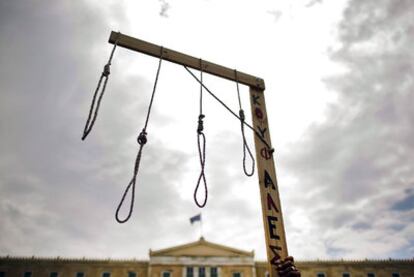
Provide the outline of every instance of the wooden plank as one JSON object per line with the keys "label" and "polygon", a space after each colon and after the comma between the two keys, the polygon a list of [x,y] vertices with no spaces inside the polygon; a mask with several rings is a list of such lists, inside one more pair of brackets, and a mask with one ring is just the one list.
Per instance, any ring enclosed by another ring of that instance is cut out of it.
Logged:
{"label": "wooden plank", "polygon": [[[118,45],[125,48],[159,58],[161,51],[161,46],[156,45],[145,41],[112,31],[108,42],[114,44],[117,39],[118,41]],[[195,69],[200,70],[200,59],[163,47],[163,59],[175,63]],[[234,69],[231,69],[217,64],[202,60],[202,67],[204,72],[223,78],[236,82]],[[239,83],[242,84],[264,90],[265,88],[265,84],[263,79],[238,71],[237,74]]]}
{"label": "wooden plank", "polygon": [[[278,190],[278,186],[273,155],[268,147],[255,135],[255,140],[256,156],[262,207],[262,211],[265,233],[265,238],[269,272],[271,277],[277,277],[278,275],[275,265],[275,261],[280,258],[287,258],[288,252],[284,226],[280,199]],[[254,128],[262,135],[269,145],[271,145],[271,141],[264,95],[264,91],[250,86],[250,99],[253,123]]]}

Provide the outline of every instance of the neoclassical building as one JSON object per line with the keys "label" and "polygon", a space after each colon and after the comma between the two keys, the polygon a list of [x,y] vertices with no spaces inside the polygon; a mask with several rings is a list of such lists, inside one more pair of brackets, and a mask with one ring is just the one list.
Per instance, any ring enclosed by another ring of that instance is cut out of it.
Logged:
{"label": "neoclassical building", "polygon": [[[104,259],[98,260],[83,258],[79,259],[22,257],[0,257],[0,277],[114,277],[268,277],[267,263],[263,261],[255,261],[253,251],[245,251],[210,242],[201,237],[198,241],[173,247],[149,252],[149,260],[122,260]],[[301,271],[303,277],[414,277],[414,259],[404,260],[390,260],[370,260],[348,261],[343,260],[333,261],[297,261],[296,265]]]}

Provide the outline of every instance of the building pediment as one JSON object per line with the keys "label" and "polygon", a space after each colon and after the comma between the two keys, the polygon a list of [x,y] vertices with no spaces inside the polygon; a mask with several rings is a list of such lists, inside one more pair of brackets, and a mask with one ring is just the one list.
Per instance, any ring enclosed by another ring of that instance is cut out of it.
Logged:
{"label": "building pediment", "polygon": [[252,251],[250,252],[237,249],[218,244],[213,243],[205,240],[204,238],[200,238],[200,240],[190,243],[169,248],[153,251],[150,250],[150,257],[156,257],[161,256],[166,257],[170,256],[171,257],[254,257],[254,252]]}

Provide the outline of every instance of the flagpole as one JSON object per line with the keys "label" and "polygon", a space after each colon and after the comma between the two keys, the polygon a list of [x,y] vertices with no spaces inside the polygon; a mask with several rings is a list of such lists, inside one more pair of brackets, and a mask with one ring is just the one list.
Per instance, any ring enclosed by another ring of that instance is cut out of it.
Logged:
{"label": "flagpole", "polygon": [[[202,222],[202,216],[199,217],[201,218],[200,222],[200,238],[203,237],[203,233]],[[201,215],[201,213],[199,214]]]}

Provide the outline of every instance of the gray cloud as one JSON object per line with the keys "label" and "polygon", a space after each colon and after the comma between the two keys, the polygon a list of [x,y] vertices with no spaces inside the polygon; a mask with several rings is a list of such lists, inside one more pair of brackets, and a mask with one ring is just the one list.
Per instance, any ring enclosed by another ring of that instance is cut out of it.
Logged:
{"label": "gray cloud", "polygon": [[[117,18],[122,16],[110,12],[105,8],[91,7],[86,3],[56,3],[15,1],[11,3],[1,3],[1,42],[0,111],[0,135],[2,156],[0,160],[0,188],[2,199],[0,206],[1,228],[0,255],[9,255],[122,256],[145,256],[148,248],[138,247],[130,242],[132,236],[139,241],[148,237],[167,238],[166,217],[169,213],[183,214],[189,204],[174,205],[178,195],[174,187],[185,170],[188,156],[181,152],[171,150],[154,136],[150,136],[150,141],[146,147],[137,185],[136,204],[133,219],[125,226],[116,226],[114,218],[114,212],[123,191],[132,176],[133,164],[137,149],[135,138],[143,123],[152,83],[140,76],[134,77],[119,73],[121,69],[119,64],[126,60],[120,54],[120,60],[114,61],[107,89],[95,128],[84,143],[80,139],[94,87],[110,50],[106,42],[110,30],[106,23],[108,17]],[[154,109],[150,124],[164,125],[165,117]],[[155,228],[139,228],[150,223]],[[136,98],[136,91],[142,92],[142,97]],[[132,119],[132,110],[136,115]]]}
{"label": "gray cloud", "polygon": [[[412,196],[400,197],[404,190],[412,186],[414,178],[413,172],[414,156],[413,132],[414,114],[412,107],[413,71],[412,47],[414,22],[413,6],[410,1],[351,1],[345,12],[339,31],[341,47],[331,52],[331,57],[349,69],[345,74],[325,80],[331,91],[337,93],[337,102],[331,105],[327,112],[325,122],[313,125],[306,133],[304,141],[284,153],[281,159],[291,174],[297,176],[300,181],[298,189],[307,193],[298,195],[297,201],[306,207],[306,213],[326,240],[334,231],[336,236],[346,234],[348,242],[335,240],[328,246],[326,255],[355,257],[363,252],[353,239],[357,236],[381,237],[386,241],[396,236],[394,226],[400,226],[398,235],[406,240],[391,247],[396,254],[413,245],[408,239],[413,233],[402,231],[412,225],[411,215],[404,215],[398,211],[412,210]],[[376,250],[365,254],[369,257],[379,257],[391,250],[389,245],[377,245]]]}
{"label": "gray cloud", "polygon": [[270,10],[272,11],[268,11],[267,13],[274,17],[274,21],[277,22],[279,21],[283,14],[283,12],[279,10]]}
{"label": "gray cloud", "polygon": [[[80,139],[94,88],[111,47],[106,43],[110,29],[107,22],[111,19],[119,24],[119,29],[127,33],[129,26],[122,11],[122,4],[114,2],[108,6],[91,6],[87,2],[65,3],[31,3],[16,1],[6,3],[0,3],[0,48],[0,142],[0,193],[2,197],[0,208],[1,226],[0,255],[12,255],[145,257],[148,249],[189,241],[195,229],[188,222],[188,218],[199,212],[192,202],[192,193],[198,173],[195,143],[192,155],[180,150],[166,138],[157,135],[157,128],[170,126],[173,119],[157,108],[152,111],[149,134],[138,178],[135,210],[131,221],[124,225],[117,225],[114,220],[115,208],[132,175],[133,164],[138,146],[135,139],[144,121],[153,81],[124,71],[131,59],[126,52],[117,50],[107,90],[96,125],[84,143]],[[337,94],[338,102],[330,106],[324,123],[312,126],[307,132],[304,140],[288,149],[280,149],[277,158],[281,169],[300,180],[289,188],[301,193],[290,194],[283,204],[290,248],[298,258],[329,257],[354,257],[413,256],[412,223],[413,146],[412,76],[413,8],[409,1],[363,1],[350,1],[340,28],[340,47],[332,51],[331,58],[347,66],[349,71],[343,75],[327,79],[326,84]],[[209,185],[209,200],[202,217],[214,219],[204,226],[209,239],[230,245],[243,241],[247,250],[258,245],[256,234],[263,234],[259,204],[250,207],[246,195],[260,203],[258,191],[250,194],[249,179],[242,174],[242,147],[239,127],[236,123],[234,129],[214,137],[207,134],[208,152],[206,169]],[[298,227],[295,217],[297,213],[302,214],[301,222],[309,223]],[[194,135],[194,130],[186,130],[180,136]],[[184,195],[178,191],[188,187],[192,188]],[[305,238],[313,237],[311,247]],[[193,125],[193,117],[185,122]]]}
{"label": "gray cloud", "polygon": [[305,6],[305,7],[309,8],[314,6],[318,4],[322,4],[323,2],[323,0],[311,0],[313,1],[309,1]]}
{"label": "gray cloud", "polygon": [[159,0],[159,1],[161,5],[160,12],[160,16],[164,17],[168,17],[168,13],[167,13],[170,8],[170,4],[167,1],[163,0]]}

